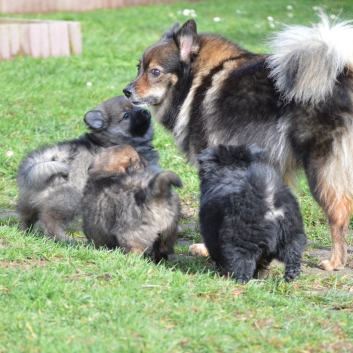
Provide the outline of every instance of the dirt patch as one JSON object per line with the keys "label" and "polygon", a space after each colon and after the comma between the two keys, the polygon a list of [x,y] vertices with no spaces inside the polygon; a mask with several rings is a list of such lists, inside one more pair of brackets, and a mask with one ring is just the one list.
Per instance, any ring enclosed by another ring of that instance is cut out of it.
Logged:
{"label": "dirt patch", "polygon": [[0,268],[9,269],[18,269],[24,270],[28,267],[39,267],[46,266],[49,262],[45,260],[31,260],[27,261],[1,261],[0,264]]}

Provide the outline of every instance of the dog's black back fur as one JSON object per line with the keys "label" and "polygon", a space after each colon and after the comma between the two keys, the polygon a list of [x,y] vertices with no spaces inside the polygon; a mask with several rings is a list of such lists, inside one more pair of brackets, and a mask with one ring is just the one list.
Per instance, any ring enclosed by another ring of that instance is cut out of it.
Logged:
{"label": "dog's black back fur", "polygon": [[237,280],[243,283],[248,282],[255,274],[259,270],[267,266],[272,259],[277,259],[285,264],[285,280],[292,280],[299,276],[301,256],[306,243],[306,236],[304,232],[302,217],[297,202],[288,187],[284,185],[274,168],[264,163],[265,151],[260,149],[256,146],[229,146],[219,145],[218,147],[205,149],[199,157],[201,186],[200,225],[200,230],[206,246],[211,256],[222,269],[229,273]]}

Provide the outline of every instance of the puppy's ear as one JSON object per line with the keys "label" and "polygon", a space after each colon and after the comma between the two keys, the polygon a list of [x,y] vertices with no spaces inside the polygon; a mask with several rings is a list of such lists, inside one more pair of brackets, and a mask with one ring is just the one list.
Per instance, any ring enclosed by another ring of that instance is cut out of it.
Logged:
{"label": "puppy's ear", "polygon": [[167,196],[170,192],[171,186],[173,186],[181,188],[182,184],[181,180],[178,175],[172,172],[162,172],[157,175],[157,176],[153,178],[149,184],[149,190],[152,195],[152,196],[157,197]]}
{"label": "puppy's ear", "polygon": [[179,22],[176,22],[171,28],[166,31],[165,32],[162,36],[161,39],[173,39],[174,35],[179,29]]}
{"label": "puppy's ear", "polygon": [[102,131],[106,124],[106,119],[103,114],[100,110],[93,110],[88,112],[87,112],[84,117],[84,122],[87,124],[90,129],[97,131]]}
{"label": "puppy's ear", "polygon": [[196,22],[192,18],[184,24],[176,34],[175,37],[176,44],[177,44],[179,49],[180,59],[184,62],[189,63],[192,57],[198,53],[199,49],[199,44],[198,39]]}
{"label": "puppy's ear", "polygon": [[264,162],[265,160],[266,154],[266,150],[261,148],[255,144],[252,144],[249,148],[253,158],[253,161],[260,162]]}

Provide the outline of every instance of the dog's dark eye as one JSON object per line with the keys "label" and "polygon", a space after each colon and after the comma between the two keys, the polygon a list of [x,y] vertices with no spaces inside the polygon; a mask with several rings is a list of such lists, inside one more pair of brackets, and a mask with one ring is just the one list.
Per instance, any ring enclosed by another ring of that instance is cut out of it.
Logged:
{"label": "dog's dark eye", "polygon": [[152,75],[152,76],[157,77],[161,74],[161,71],[158,69],[151,69],[151,71],[150,71]]}
{"label": "dog's dark eye", "polygon": [[129,113],[125,113],[123,117],[123,119],[127,120],[127,118],[128,120],[130,116]]}
{"label": "dog's dark eye", "polygon": [[138,73],[140,71],[141,67],[140,62],[139,64],[138,62],[137,67]]}

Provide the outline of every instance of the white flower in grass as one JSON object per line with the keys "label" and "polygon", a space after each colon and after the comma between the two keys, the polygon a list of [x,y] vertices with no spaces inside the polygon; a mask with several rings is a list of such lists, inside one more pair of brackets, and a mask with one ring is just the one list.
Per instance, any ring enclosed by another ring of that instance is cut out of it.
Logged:
{"label": "white flower in grass", "polygon": [[293,6],[292,5],[288,5],[287,8],[287,10],[292,10],[293,8]]}
{"label": "white flower in grass", "polygon": [[241,14],[243,12],[240,10],[236,10],[237,15],[238,14]]}
{"label": "white flower in grass", "polygon": [[274,18],[270,16],[268,16],[267,18],[268,22],[269,20],[270,22],[274,20]]}
{"label": "white flower in grass", "polygon": [[215,17],[214,16],[213,21],[218,22],[221,20],[219,17]]}
{"label": "white flower in grass", "polygon": [[271,28],[275,28],[275,24],[271,22],[270,25]]}
{"label": "white flower in grass", "polygon": [[294,14],[293,16],[293,13],[288,13],[287,16],[291,18],[293,18]]}
{"label": "white flower in grass", "polygon": [[6,156],[9,157],[13,156],[14,154],[14,152],[10,150],[6,152]]}
{"label": "white flower in grass", "polygon": [[191,9],[184,9],[183,11],[183,15],[186,16],[196,17],[196,15],[195,10]]}
{"label": "white flower in grass", "polygon": [[331,14],[330,16],[331,20],[332,18],[333,20],[337,18],[337,16],[333,14]]}
{"label": "white flower in grass", "polygon": [[91,85],[92,87],[92,83],[91,82],[87,82],[87,84],[86,85],[90,87]]}

